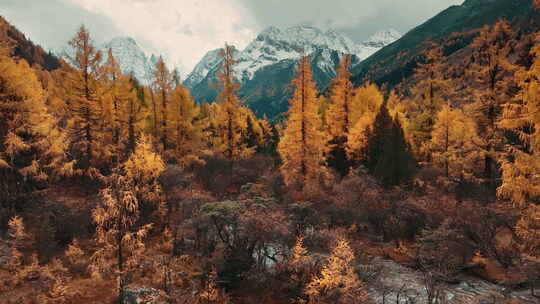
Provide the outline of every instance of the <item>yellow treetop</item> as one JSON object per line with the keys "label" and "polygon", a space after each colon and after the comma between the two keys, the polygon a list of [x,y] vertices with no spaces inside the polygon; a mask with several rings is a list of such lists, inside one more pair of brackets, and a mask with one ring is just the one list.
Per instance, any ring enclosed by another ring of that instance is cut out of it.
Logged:
{"label": "yellow treetop", "polygon": [[346,149],[350,159],[357,161],[361,160],[364,156],[363,149],[367,146],[370,129],[373,124],[381,106],[385,98],[376,85],[372,84],[367,84],[357,89],[356,88],[354,97],[355,101],[355,112],[353,112],[353,120],[354,124],[349,133],[348,136]]}
{"label": "yellow treetop", "polygon": [[341,61],[337,70],[337,77],[333,80],[331,88],[331,102],[326,113],[326,118],[330,135],[334,138],[346,137],[353,124],[352,112],[354,112],[356,104],[352,104],[359,99],[353,99],[353,85],[350,80],[351,73],[350,73],[349,69],[351,62],[351,56],[346,54]]}

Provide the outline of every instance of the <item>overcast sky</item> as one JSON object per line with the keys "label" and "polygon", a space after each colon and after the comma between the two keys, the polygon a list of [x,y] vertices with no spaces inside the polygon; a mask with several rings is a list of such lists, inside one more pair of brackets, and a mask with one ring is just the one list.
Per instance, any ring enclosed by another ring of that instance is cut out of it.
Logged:
{"label": "overcast sky", "polygon": [[90,30],[96,43],[102,43],[116,36],[132,36],[147,53],[162,54],[171,64],[179,67],[183,77],[190,72],[193,67],[207,51],[220,47],[226,42],[243,49],[263,28],[272,25],[284,27],[300,24],[312,24],[325,29],[332,28],[344,33],[354,41],[360,42],[379,30],[394,28],[403,33],[420,24],[442,10],[452,5],[461,4],[464,0],[268,0],[0,0],[0,14],[24,33],[32,40],[49,49],[57,51],[65,47],[68,41],[74,34],[80,24],[84,23]]}

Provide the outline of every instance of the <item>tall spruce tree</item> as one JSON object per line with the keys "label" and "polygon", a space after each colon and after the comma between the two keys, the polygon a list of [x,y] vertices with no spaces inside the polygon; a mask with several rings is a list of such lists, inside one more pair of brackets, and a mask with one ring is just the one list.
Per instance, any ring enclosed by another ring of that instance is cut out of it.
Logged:
{"label": "tall spruce tree", "polygon": [[394,186],[411,179],[413,175],[415,167],[415,162],[410,150],[409,145],[405,139],[404,133],[398,118],[392,118],[389,113],[385,103],[381,107],[368,136],[367,151],[367,155],[365,163],[370,173],[374,175],[383,185],[387,187]]}

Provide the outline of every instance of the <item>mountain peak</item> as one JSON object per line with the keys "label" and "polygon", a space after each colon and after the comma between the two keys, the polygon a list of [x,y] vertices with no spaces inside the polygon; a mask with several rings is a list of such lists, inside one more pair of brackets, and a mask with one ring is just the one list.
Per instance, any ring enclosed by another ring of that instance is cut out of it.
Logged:
{"label": "mountain peak", "polygon": [[114,57],[116,58],[123,73],[128,74],[133,74],[137,79],[143,83],[147,83],[149,80],[152,72],[153,66],[151,62],[133,38],[126,36],[119,36],[121,37],[116,37],[101,46],[100,49],[106,54],[110,48],[111,49]]}
{"label": "mountain peak", "polygon": [[127,44],[135,46],[139,47],[135,40],[131,37],[127,36],[119,36],[110,40],[107,44],[108,45]]}
{"label": "mountain peak", "polygon": [[396,30],[392,28],[384,30],[382,30],[378,31],[365,41],[364,40],[363,44],[373,46],[377,46],[379,47],[384,46],[390,44],[399,39],[402,35]]}
{"label": "mountain peak", "polygon": [[207,52],[198,64],[194,68],[192,72],[187,76],[185,82],[184,80],[184,85],[188,88],[192,88],[200,82],[207,76],[209,72],[213,70],[220,64],[221,60],[220,52],[224,49],[223,48],[219,48]]}
{"label": "mountain peak", "polygon": [[278,35],[281,33],[280,29],[274,26],[270,26],[266,28],[258,35],[261,36],[273,36]]}

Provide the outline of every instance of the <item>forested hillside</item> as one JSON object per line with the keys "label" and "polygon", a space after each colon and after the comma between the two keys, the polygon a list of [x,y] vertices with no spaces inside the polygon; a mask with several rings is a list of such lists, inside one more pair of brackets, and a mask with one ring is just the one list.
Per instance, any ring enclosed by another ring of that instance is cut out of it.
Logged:
{"label": "forested hillside", "polygon": [[[449,32],[437,39],[424,41],[412,74],[396,84],[354,83],[351,55],[342,56],[327,90],[320,92],[314,79],[313,58],[305,55],[295,66],[284,120],[272,123],[255,115],[239,97],[240,85],[234,74],[237,64],[234,47],[226,44],[220,53],[216,103],[196,103],[176,72],[160,57],[153,67],[149,85],[143,85],[132,75],[123,74],[111,49],[103,53],[84,24],[68,41],[69,54],[58,60],[46,54],[7,23],[0,23],[0,303],[306,303],[310,304],[403,303],[498,303],[502,304],[539,303],[540,263],[540,38],[538,12],[529,11],[529,1],[526,12],[516,20],[499,19],[473,31]],[[532,2],[540,11],[540,1]]]}

